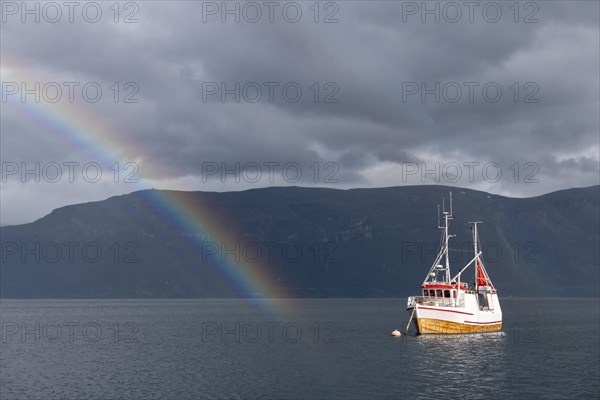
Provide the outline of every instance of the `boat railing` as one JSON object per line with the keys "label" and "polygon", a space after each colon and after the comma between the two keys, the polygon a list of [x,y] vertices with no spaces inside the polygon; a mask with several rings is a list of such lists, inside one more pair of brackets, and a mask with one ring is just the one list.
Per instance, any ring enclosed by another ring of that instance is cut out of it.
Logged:
{"label": "boat railing", "polygon": [[443,297],[425,296],[409,296],[407,302],[407,307],[414,307],[416,304],[426,306],[431,306],[454,307],[464,307],[464,299],[448,298]]}

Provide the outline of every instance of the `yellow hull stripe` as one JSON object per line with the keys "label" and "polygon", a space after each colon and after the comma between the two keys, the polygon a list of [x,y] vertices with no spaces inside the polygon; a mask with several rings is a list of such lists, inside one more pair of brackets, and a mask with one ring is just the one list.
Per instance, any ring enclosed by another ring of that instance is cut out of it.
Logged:
{"label": "yellow hull stripe", "polygon": [[502,323],[482,324],[473,325],[436,319],[424,318],[416,318],[416,325],[419,333],[453,334],[460,333],[471,333],[486,332],[499,331],[502,327]]}

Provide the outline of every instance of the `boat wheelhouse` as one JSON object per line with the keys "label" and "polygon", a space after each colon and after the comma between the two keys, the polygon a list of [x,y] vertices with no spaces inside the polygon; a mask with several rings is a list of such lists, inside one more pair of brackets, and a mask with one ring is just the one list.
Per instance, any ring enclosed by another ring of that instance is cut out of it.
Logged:
{"label": "boat wheelhouse", "polygon": [[[456,236],[449,233],[449,221],[453,219],[452,210],[452,194],[450,193],[450,210],[446,212],[444,204],[442,211],[444,222],[443,227],[438,223],[438,228],[443,229],[441,249],[421,286],[421,295],[408,297],[407,309],[411,316],[406,331],[413,320],[418,334],[433,333],[442,334],[488,332],[501,330],[502,325],[502,313],[496,289],[493,285],[485,268],[482,253],[479,249],[478,225],[481,221],[472,222],[473,242],[474,253],[472,259],[453,277],[451,276],[449,254],[449,238]],[[461,280],[463,273],[473,264],[475,272],[473,279],[470,283]]]}

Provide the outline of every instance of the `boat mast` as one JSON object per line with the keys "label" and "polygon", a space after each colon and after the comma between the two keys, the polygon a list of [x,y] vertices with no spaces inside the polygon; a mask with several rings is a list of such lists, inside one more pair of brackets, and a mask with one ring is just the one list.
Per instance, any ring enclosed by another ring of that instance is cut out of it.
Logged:
{"label": "boat mast", "polygon": [[449,238],[456,236],[448,233],[449,225],[449,220],[453,219],[452,210],[452,192],[450,192],[450,210],[449,212],[445,210],[445,202],[443,199],[443,203],[444,227],[444,245],[445,267],[445,282],[449,284],[450,282],[450,275],[449,252]]}
{"label": "boat mast", "polygon": [[[445,211],[445,200],[443,197],[442,213],[444,220],[444,224],[440,226],[440,208],[438,203],[438,228],[444,230],[443,236],[441,239],[441,246],[436,258],[422,284],[423,285],[431,282],[438,283],[437,276],[441,271],[445,271],[445,276],[441,282],[450,284],[451,280],[450,274],[449,255],[449,238],[456,236],[448,233],[449,224],[449,220],[454,219],[452,212],[452,194],[450,191],[450,211]],[[442,260],[445,256],[445,266],[441,265]]]}
{"label": "boat mast", "polygon": [[473,240],[474,252],[476,259],[477,257],[475,268],[475,289],[477,292],[478,288],[478,276],[479,262],[478,252],[479,254],[478,247],[478,237],[477,224],[482,223],[482,221],[476,221],[472,222],[468,222],[473,225],[472,229],[473,233]]}

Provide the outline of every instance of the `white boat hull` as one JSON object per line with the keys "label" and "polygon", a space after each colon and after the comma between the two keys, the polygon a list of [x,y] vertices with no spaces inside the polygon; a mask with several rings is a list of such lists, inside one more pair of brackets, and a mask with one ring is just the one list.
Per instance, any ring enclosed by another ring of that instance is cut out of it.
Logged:
{"label": "white boat hull", "polygon": [[479,307],[475,293],[462,293],[465,299],[457,305],[449,304],[441,304],[434,299],[420,298],[409,298],[407,310],[411,316],[415,307],[413,319],[417,333],[422,334],[432,333],[439,334],[471,333],[499,331],[502,327],[502,311],[496,294],[487,294],[488,304],[484,307]]}

